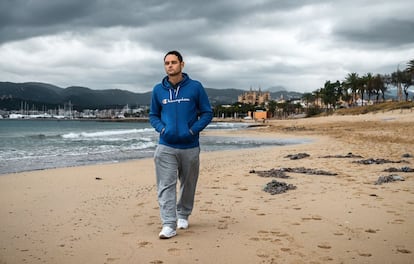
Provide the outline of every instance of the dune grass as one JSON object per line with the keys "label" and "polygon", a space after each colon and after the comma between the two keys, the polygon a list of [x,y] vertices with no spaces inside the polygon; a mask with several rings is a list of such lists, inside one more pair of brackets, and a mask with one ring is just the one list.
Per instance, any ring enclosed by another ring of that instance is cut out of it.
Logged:
{"label": "dune grass", "polygon": [[411,109],[413,112],[414,106],[414,102],[383,102],[385,103],[380,103],[372,105],[362,106],[349,108],[345,108],[339,109],[334,112],[334,114],[339,115],[354,115],[365,114],[375,112],[385,112],[389,111],[407,109]]}

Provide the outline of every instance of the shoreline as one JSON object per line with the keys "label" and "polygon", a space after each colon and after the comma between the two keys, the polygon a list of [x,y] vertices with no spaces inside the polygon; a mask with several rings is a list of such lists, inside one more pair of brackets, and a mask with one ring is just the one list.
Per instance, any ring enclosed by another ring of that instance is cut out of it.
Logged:
{"label": "shoreline", "polygon": [[[408,111],[400,113],[381,113],[356,116],[333,116],[316,118],[272,121],[252,130],[226,132],[233,136],[278,137],[313,138],[312,142],[302,144],[261,148],[205,152],[201,153],[201,166],[195,206],[188,230],[179,230],[177,237],[165,241],[157,238],[160,228],[159,213],[156,198],[154,168],[152,158],[117,163],[25,172],[0,176],[0,215],[1,219],[0,262],[13,263],[251,263],[412,263],[414,259],[414,228],[411,223],[414,216],[414,172],[395,172],[406,180],[374,185],[378,177],[391,174],[383,170],[392,167],[414,167],[414,157],[402,158],[405,153],[414,154],[414,140],[408,131],[414,127],[414,113]],[[335,172],[336,176],[317,175],[287,172],[288,179],[262,177],[250,171],[264,171],[272,169],[298,167]],[[272,179],[293,185],[297,188],[274,196],[262,190]],[[393,161],[405,160],[409,163],[362,164],[353,162],[369,158]],[[349,152],[364,158],[344,158],[324,156],[345,155]],[[289,159],[288,155],[306,153],[310,156],[300,159]],[[212,131],[221,135],[224,131]]]}
{"label": "shoreline", "polygon": [[[68,121],[63,124],[58,121],[26,121],[10,121],[10,124],[4,124],[6,129],[2,134],[4,152],[0,154],[4,161],[0,163],[0,175],[28,171],[81,166],[85,165],[115,163],[131,160],[152,157],[158,140],[158,135],[148,124],[126,123],[118,125],[114,124],[94,123],[98,121]],[[248,137],[233,137],[229,133],[216,136],[210,131],[223,130],[243,130],[257,128],[238,123],[213,123],[204,135],[210,135],[201,139],[201,151],[208,151],[241,148],[256,148],[267,144],[272,145],[281,145],[286,144],[281,140],[272,140]],[[127,136],[128,142],[123,135],[130,132]],[[84,151],[79,152],[79,147],[83,147]],[[22,143],[13,145],[9,142]],[[81,126],[83,122],[89,125]],[[53,152],[48,150],[55,148]],[[295,142],[285,142],[290,144]],[[72,125],[71,122],[77,123]],[[92,145],[88,145],[90,141]]]}

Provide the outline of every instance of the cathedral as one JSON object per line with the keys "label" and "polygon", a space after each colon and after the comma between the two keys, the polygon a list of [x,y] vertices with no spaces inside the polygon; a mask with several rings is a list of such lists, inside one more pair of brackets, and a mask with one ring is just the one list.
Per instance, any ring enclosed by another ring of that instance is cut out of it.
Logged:
{"label": "cathedral", "polygon": [[250,91],[245,92],[241,95],[238,96],[238,102],[241,103],[248,104],[259,105],[264,103],[265,104],[271,100],[270,93],[271,92],[262,92],[260,88],[259,89],[258,91],[252,90],[252,88],[250,88]]}

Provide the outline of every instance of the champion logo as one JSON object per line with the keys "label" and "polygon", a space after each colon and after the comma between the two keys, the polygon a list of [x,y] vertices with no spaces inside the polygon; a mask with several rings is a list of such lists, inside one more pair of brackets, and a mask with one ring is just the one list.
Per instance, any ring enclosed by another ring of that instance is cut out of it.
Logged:
{"label": "champion logo", "polygon": [[164,104],[164,105],[168,103],[177,103],[186,102],[190,102],[190,99],[188,98],[181,98],[179,99],[174,99],[172,100],[168,99],[164,99],[162,100],[162,104]]}

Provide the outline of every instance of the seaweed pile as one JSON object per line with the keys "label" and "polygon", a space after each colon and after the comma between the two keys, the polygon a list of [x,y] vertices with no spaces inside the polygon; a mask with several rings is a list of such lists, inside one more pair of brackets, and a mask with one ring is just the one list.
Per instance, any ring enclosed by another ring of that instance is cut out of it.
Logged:
{"label": "seaweed pile", "polygon": [[387,183],[397,181],[403,181],[405,180],[404,177],[394,174],[386,176],[380,176],[374,184],[376,185],[380,185],[384,183]]}
{"label": "seaweed pile", "polygon": [[[249,171],[249,173],[255,173],[262,177],[282,178],[285,179],[291,178],[285,173],[298,173],[316,175],[321,175],[334,176],[338,175],[337,173],[316,169],[301,167],[287,167],[283,168],[273,168],[269,170],[262,170],[258,171],[254,170]],[[293,190],[297,188],[296,186],[283,182],[279,182],[273,179],[271,182],[267,183],[263,190],[273,195],[283,193],[289,190]],[[408,161],[404,160],[393,161],[393,160],[378,158],[380,159],[369,158],[369,159],[353,161],[351,162],[365,165],[374,164],[397,163],[409,163]],[[374,184],[377,185],[397,181],[405,181],[404,177],[394,174],[386,176],[380,176]],[[333,155],[323,156],[319,158],[362,158],[362,156],[354,154],[350,152],[345,155]],[[414,169],[406,166],[399,168],[392,167],[384,170],[384,172],[414,172]],[[309,157],[310,155],[306,153],[299,153],[295,154],[291,154],[284,157],[294,160]],[[404,158],[414,157],[409,153],[403,155]]]}
{"label": "seaweed pile", "polygon": [[287,167],[285,168],[281,168],[277,169],[273,168],[269,170],[259,171],[251,170],[250,173],[255,173],[262,177],[266,177],[285,178],[289,178],[289,176],[285,174],[287,173],[286,172],[307,174],[318,175],[336,176],[338,174],[327,171],[315,169],[300,167],[293,168]]}
{"label": "seaweed pile", "polygon": [[287,174],[286,176],[285,170],[282,168],[278,169],[272,168],[274,169],[259,171],[252,170],[248,173],[255,173],[262,177],[266,177],[281,178],[290,178]]}
{"label": "seaweed pile", "polygon": [[364,158],[360,155],[356,155],[350,152],[348,154],[344,155],[330,155],[319,157],[322,158]]}
{"label": "seaweed pile", "polygon": [[357,163],[366,165],[375,164],[395,163],[406,163],[408,162],[404,160],[394,161],[386,159],[376,159],[370,158],[370,159],[355,161],[353,161],[353,163]]}
{"label": "seaweed pile", "polygon": [[413,169],[409,167],[401,167],[400,169],[392,167],[391,168],[385,169],[384,172],[414,172],[414,169]]}
{"label": "seaweed pile", "polygon": [[270,181],[272,182],[267,183],[263,190],[266,192],[270,193],[272,195],[283,193],[287,191],[288,190],[293,190],[297,187],[291,184],[288,184],[284,182],[279,182],[275,180]]}
{"label": "seaweed pile", "polygon": [[287,172],[298,173],[306,174],[319,175],[335,176],[338,174],[327,171],[315,169],[306,168],[302,167],[297,167],[295,168],[283,168],[283,170]]}
{"label": "seaweed pile", "polygon": [[290,154],[284,157],[286,158],[290,158],[291,160],[302,159],[310,156],[309,154],[305,153],[299,153],[295,154]]}

